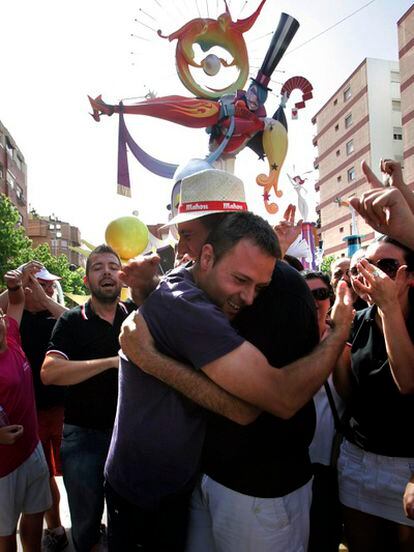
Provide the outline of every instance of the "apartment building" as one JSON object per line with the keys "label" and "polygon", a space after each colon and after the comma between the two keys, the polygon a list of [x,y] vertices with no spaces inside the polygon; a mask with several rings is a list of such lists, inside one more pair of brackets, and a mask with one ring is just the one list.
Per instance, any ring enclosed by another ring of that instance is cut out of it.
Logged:
{"label": "apartment building", "polygon": [[32,241],[33,248],[44,243],[48,243],[52,254],[58,256],[62,254],[66,256],[70,264],[77,266],[85,266],[85,257],[70,248],[73,247],[81,247],[81,239],[80,230],[66,222],[60,221],[54,214],[48,217],[40,216],[35,213],[30,213],[28,223],[28,228],[27,233]]}
{"label": "apartment building", "polygon": [[[319,179],[316,186],[320,193],[320,229],[325,255],[346,255],[346,246],[345,237],[356,232],[352,224],[352,214],[350,208],[344,206],[354,195],[358,196],[368,189],[361,171],[361,161],[365,159],[373,168],[378,168],[381,156],[403,161],[401,104],[399,62],[367,58],[353,72],[312,119],[317,129],[313,142],[319,152],[314,164],[319,170]],[[361,240],[367,242],[374,237],[373,231],[360,217],[356,217],[357,232],[365,237]]]}
{"label": "apartment building", "polygon": [[414,190],[414,4],[401,18],[397,23],[398,31],[399,60],[401,83],[400,82],[401,96],[402,133],[403,139],[404,174],[406,183]]}
{"label": "apartment building", "polygon": [[0,122],[0,192],[10,199],[20,213],[20,220],[22,225],[27,228],[28,221],[27,200],[27,169],[23,155],[12,136],[5,126]]}

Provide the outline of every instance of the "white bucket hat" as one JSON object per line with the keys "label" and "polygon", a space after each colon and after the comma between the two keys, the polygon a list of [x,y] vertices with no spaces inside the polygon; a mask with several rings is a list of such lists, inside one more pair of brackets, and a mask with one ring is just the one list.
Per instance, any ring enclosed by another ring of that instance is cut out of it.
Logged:
{"label": "white bucket hat", "polygon": [[180,198],[177,215],[172,218],[165,226],[174,225],[208,215],[216,213],[247,211],[248,209],[246,202],[243,182],[237,177],[230,173],[223,171],[211,168],[193,174],[184,178],[181,183]]}

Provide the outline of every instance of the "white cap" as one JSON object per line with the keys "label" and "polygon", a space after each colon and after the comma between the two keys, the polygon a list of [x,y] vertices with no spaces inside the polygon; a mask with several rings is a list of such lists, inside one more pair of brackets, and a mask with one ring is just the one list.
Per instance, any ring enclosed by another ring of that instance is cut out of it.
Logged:
{"label": "white cap", "polygon": [[52,281],[59,280],[62,278],[49,272],[46,268],[43,268],[40,270],[35,274],[36,278],[41,280],[48,281]]}

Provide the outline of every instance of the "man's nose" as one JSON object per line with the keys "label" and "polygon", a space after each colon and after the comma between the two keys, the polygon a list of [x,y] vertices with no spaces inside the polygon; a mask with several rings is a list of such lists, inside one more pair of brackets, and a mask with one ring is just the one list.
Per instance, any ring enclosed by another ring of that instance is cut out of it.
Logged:
{"label": "man's nose", "polygon": [[183,240],[179,239],[176,248],[178,256],[182,256],[186,253],[188,253],[188,252],[187,248]]}
{"label": "man's nose", "polygon": [[245,305],[252,305],[256,296],[256,291],[254,285],[252,285],[242,290],[244,291],[240,294],[241,298]]}

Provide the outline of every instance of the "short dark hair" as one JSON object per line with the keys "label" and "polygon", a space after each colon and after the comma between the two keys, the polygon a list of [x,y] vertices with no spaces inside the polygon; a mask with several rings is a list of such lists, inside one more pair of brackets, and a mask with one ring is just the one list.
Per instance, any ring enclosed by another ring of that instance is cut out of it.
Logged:
{"label": "short dark hair", "polygon": [[89,269],[90,271],[92,261],[91,259],[94,255],[103,254],[110,253],[108,254],[113,254],[118,260],[120,265],[122,264],[119,256],[115,250],[111,247],[106,244],[101,244],[91,251],[87,259],[85,271],[86,275],[88,275]]}
{"label": "short dark hair", "polygon": [[324,272],[313,270],[302,270],[301,274],[305,280],[318,279],[322,280],[331,291],[333,289],[332,288],[328,274]]}
{"label": "short dark hair", "polygon": [[216,262],[226,253],[234,247],[237,243],[243,239],[249,240],[270,256],[277,258],[281,258],[281,251],[277,236],[269,223],[259,216],[247,211],[228,214],[222,218],[221,222],[213,227],[208,236],[205,242],[213,246],[215,261]]}
{"label": "short dark hair", "polygon": [[313,270],[301,270],[301,274],[305,280],[319,279],[323,282],[330,293],[331,304],[333,304],[335,295],[330,279],[329,274],[325,272]]}
{"label": "short dark hair", "polygon": [[304,270],[304,267],[301,261],[296,257],[292,255],[286,254],[285,254],[283,258],[283,260],[293,268],[300,272]]}
{"label": "short dark hair", "polygon": [[203,216],[198,219],[203,226],[210,232],[219,224],[223,221],[225,217],[226,217],[231,213],[225,212],[227,213],[216,213],[208,215]]}

